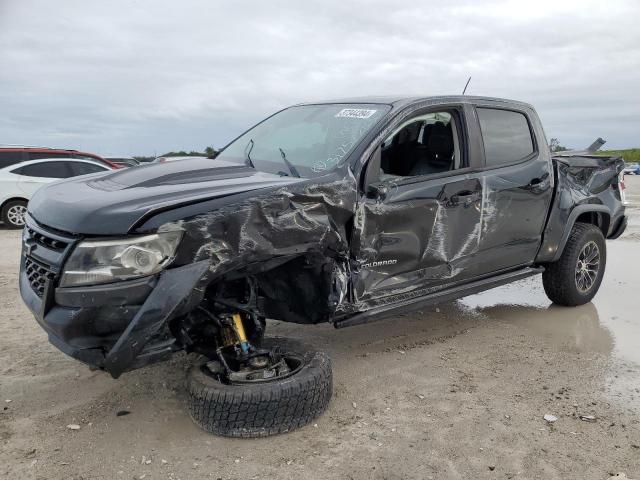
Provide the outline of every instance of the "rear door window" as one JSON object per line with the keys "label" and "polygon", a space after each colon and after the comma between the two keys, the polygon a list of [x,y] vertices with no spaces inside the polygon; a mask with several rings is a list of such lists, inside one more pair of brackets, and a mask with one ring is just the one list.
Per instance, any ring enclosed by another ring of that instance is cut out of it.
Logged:
{"label": "rear door window", "polygon": [[79,162],[68,162],[72,172],[72,176],[76,176],[83,175],[105,171],[106,169],[100,166],[91,163]]}
{"label": "rear door window", "polygon": [[514,163],[523,160],[532,154],[535,150],[529,122],[523,113],[507,110],[487,108],[477,108],[478,116],[485,149],[486,166],[490,167]]}
{"label": "rear door window", "polygon": [[47,178],[67,178],[73,176],[71,170],[68,165],[69,162],[57,161],[52,161],[50,162],[42,162],[23,166],[11,172],[14,173],[32,177]]}

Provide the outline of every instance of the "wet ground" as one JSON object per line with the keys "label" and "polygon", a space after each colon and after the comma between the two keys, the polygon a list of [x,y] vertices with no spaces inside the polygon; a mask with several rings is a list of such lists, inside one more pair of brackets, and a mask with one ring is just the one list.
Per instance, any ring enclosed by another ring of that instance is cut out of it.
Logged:
{"label": "wet ground", "polygon": [[[317,343],[331,354],[334,366],[334,396],[328,412],[314,424],[286,435],[258,440],[231,440],[208,435],[193,425],[184,410],[183,377],[188,361],[184,356],[112,380],[101,372],[92,372],[54,349],[20,302],[15,284],[20,234],[0,229],[0,474],[6,478],[145,479],[237,478],[452,479],[484,478],[607,479],[611,473],[626,472],[630,478],[640,478],[640,317],[637,304],[640,299],[640,177],[628,177],[630,227],[623,238],[608,243],[608,266],[602,288],[592,303],[578,308],[551,306],[537,277],[418,312],[374,324],[336,331],[328,326],[298,326],[272,322],[270,333],[290,335]],[[559,419],[550,425],[542,417],[552,413]],[[80,425],[79,431],[66,428],[69,423]]]}

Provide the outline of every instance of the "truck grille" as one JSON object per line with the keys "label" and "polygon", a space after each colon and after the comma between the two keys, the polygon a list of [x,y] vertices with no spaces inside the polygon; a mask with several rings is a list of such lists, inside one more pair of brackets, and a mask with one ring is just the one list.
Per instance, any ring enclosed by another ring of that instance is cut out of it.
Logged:
{"label": "truck grille", "polygon": [[45,288],[48,281],[52,281],[52,287],[55,287],[65,259],[77,241],[77,238],[63,232],[53,230],[38,224],[27,214],[26,223],[23,235],[23,252],[24,258],[23,277],[37,296],[44,299]]}
{"label": "truck grille", "polygon": [[34,229],[27,226],[26,229],[29,236],[36,243],[43,246],[48,248],[57,252],[62,252],[68,245],[68,243],[62,240],[52,238],[36,231]]}
{"label": "truck grille", "polygon": [[25,260],[25,272],[30,285],[32,289],[41,299],[45,290],[46,281],[55,279],[55,273],[50,268],[50,267],[39,263],[35,261],[30,257],[26,255]]}

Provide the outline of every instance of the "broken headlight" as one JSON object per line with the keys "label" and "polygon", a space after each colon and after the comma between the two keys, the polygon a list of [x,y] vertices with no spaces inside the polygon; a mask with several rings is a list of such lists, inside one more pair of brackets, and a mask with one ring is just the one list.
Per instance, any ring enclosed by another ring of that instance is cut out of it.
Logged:
{"label": "broken headlight", "polygon": [[84,241],[77,245],[66,263],[61,280],[61,287],[100,284],[146,276],[159,272],[173,260],[175,253],[182,236],[182,231],[171,231],[136,237],[105,240],[92,240]]}

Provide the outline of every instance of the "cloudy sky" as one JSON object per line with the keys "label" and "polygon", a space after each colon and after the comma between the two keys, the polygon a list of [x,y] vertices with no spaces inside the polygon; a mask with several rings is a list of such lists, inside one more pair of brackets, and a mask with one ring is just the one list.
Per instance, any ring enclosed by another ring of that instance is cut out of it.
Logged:
{"label": "cloudy sky", "polygon": [[548,137],[558,137],[565,146],[584,147],[599,135],[606,139],[610,148],[640,147],[640,1],[516,1],[388,1],[308,0],[302,1],[116,0],[0,0],[0,144],[15,143],[78,148],[106,155],[142,155],[182,149],[201,149],[208,145],[220,147],[246,127],[275,110],[292,103],[357,95],[406,93],[430,95],[460,93],[469,74],[473,77],[467,93],[512,98],[533,102],[542,118]]}

